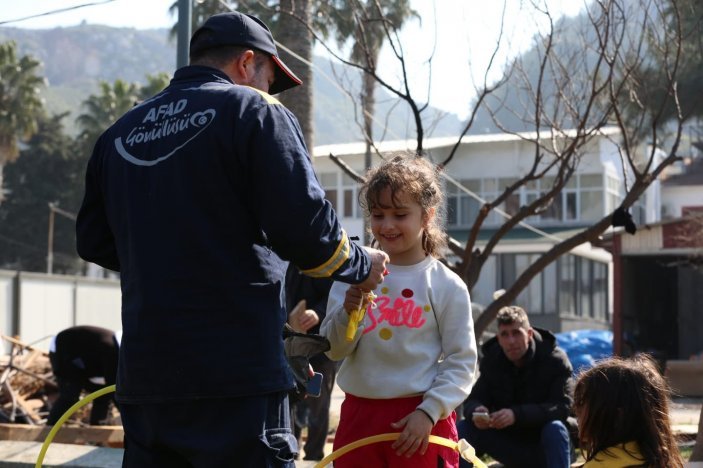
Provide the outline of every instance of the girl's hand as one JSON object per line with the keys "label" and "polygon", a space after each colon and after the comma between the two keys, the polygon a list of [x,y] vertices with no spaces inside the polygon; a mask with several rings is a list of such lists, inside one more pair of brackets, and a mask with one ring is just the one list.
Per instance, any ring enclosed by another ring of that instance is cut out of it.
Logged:
{"label": "girl's hand", "polygon": [[366,292],[354,285],[351,285],[348,289],[345,295],[345,298],[343,306],[345,310],[348,314],[361,308],[366,297]]}
{"label": "girl's hand", "polygon": [[429,436],[432,430],[433,424],[428,415],[418,409],[396,422],[390,425],[395,429],[403,429],[398,439],[392,444],[392,448],[395,449],[398,456],[412,457],[419,449],[420,456],[426,453],[429,443]]}

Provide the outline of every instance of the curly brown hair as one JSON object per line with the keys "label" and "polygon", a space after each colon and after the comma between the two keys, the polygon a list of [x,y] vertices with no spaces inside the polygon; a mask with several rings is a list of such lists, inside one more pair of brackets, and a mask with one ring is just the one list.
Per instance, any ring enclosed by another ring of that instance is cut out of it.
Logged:
{"label": "curly brown hair", "polygon": [[574,407],[579,419],[579,436],[586,451],[586,461],[591,460],[600,452],[606,452],[609,447],[619,446],[631,441],[638,442],[640,453],[644,459],[641,466],[652,468],[671,468],[682,467],[683,463],[671,426],[669,411],[670,390],[652,358],[644,353],[629,359],[615,357],[604,360],[579,375],[575,389]]}
{"label": "curly brown hair", "polygon": [[427,254],[437,258],[442,255],[442,250],[447,246],[446,235],[442,228],[444,217],[444,197],[437,168],[425,158],[407,153],[396,153],[393,157],[376,167],[369,170],[359,193],[359,202],[368,218],[372,209],[379,206],[381,194],[386,188],[390,188],[391,198],[395,205],[399,191],[405,194],[419,204],[422,210],[423,219],[427,219],[431,210],[434,209],[434,216],[428,221],[423,233],[423,249]]}

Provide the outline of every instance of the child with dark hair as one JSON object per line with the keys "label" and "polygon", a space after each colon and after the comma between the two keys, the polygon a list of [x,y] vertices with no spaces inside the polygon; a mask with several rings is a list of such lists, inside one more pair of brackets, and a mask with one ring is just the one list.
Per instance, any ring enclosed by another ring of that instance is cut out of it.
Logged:
{"label": "child with dark hair", "polygon": [[[469,293],[464,281],[438,260],[446,240],[440,224],[443,196],[437,171],[426,159],[413,156],[397,156],[369,171],[360,195],[374,239],[389,256],[388,277],[372,292],[375,299],[369,300],[369,292],[338,282],[332,286],[321,332],[332,342],[328,356],[335,360],[344,359],[338,375],[338,384],[346,394],[334,443],[334,450],[357,440],[382,433],[399,432],[398,440],[358,448],[335,461],[335,467],[380,466],[391,467],[458,467],[458,452],[428,443],[430,434],[457,441],[455,409],[468,394],[473,384],[477,353],[473,330]],[[365,310],[365,316],[359,317],[358,310]],[[353,317],[361,318],[357,326]]]}
{"label": "child with dark hair", "polygon": [[684,465],[671,429],[669,410],[670,391],[666,382],[649,356],[640,354],[628,359],[614,357],[602,361],[580,374],[576,385],[574,407],[578,417],[579,435],[586,459],[583,468],[614,467],[678,468]]}

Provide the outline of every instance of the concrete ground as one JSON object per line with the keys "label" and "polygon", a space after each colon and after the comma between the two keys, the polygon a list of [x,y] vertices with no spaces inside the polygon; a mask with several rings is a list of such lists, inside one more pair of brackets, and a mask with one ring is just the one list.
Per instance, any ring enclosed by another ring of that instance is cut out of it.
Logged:
{"label": "concrete ground", "polygon": [[[82,468],[121,468],[122,449],[107,448],[65,444],[51,444],[44,460],[43,467]],[[0,468],[34,468],[42,443],[35,442],[0,441]],[[672,403],[671,414],[674,430],[678,433],[694,435],[697,431],[698,420],[703,402],[703,398],[692,398],[682,399],[678,398]],[[340,389],[335,386],[330,409],[331,432],[336,428],[339,418],[341,404],[344,397]],[[303,461],[301,453],[301,460],[296,462],[297,468],[313,468],[317,462],[309,461]],[[685,468],[703,468],[703,463],[688,463]],[[326,455],[332,452],[331,435],[325,450]]]}

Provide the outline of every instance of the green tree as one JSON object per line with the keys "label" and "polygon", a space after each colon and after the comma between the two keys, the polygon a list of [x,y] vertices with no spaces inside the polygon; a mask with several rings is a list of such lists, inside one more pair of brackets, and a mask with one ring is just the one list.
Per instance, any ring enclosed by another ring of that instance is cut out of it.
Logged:
{"label": "green tree", "polygon": [[29,55],[17,58],[16,44],[12,41],[0,44],[0,204],[4,197],[3,185],[3,169],[6,164],[15,160],[20,154],[18,142],[27,139],[36,131],[38,115],[43,111],[43,104],[40,95],[40,89],[44,84],[44,78],[37,73],[41,63]]}
{"label": "green tree", "polygon": [[[82,184],[75,141],[64,134],[62,120],[67,114],[50,117],[41,115],[37,119],[37,130],[21,151],[21,158],[6,167],[7,200],[0,206],[0,264],[2,268],[29,271],[46,271],[48,235],[49,203],[55,203],[65,211],[76,213],[79,206]],[[54,227],[53,247],[54,255],[54,272],[75,273],[79,271],[80,261],[75,251],[75,226],[72,220],[56,215]]]}
{"label": "green tree", "polygon": [[167,74],[162,73],[155,75],[147,75],[147,84],[129,83],[119,79],[112,84],[104,81],[99,82],[100,92],[89,96],[82,104],[86,111],[77,117],[77,122],[81,130],[78,138],[82,145],[84,156],[88,156],[91,152],[95,143],[100,135],[119,118],[139,102],[152,96],[165,88],[168,84],[169,78]]}

